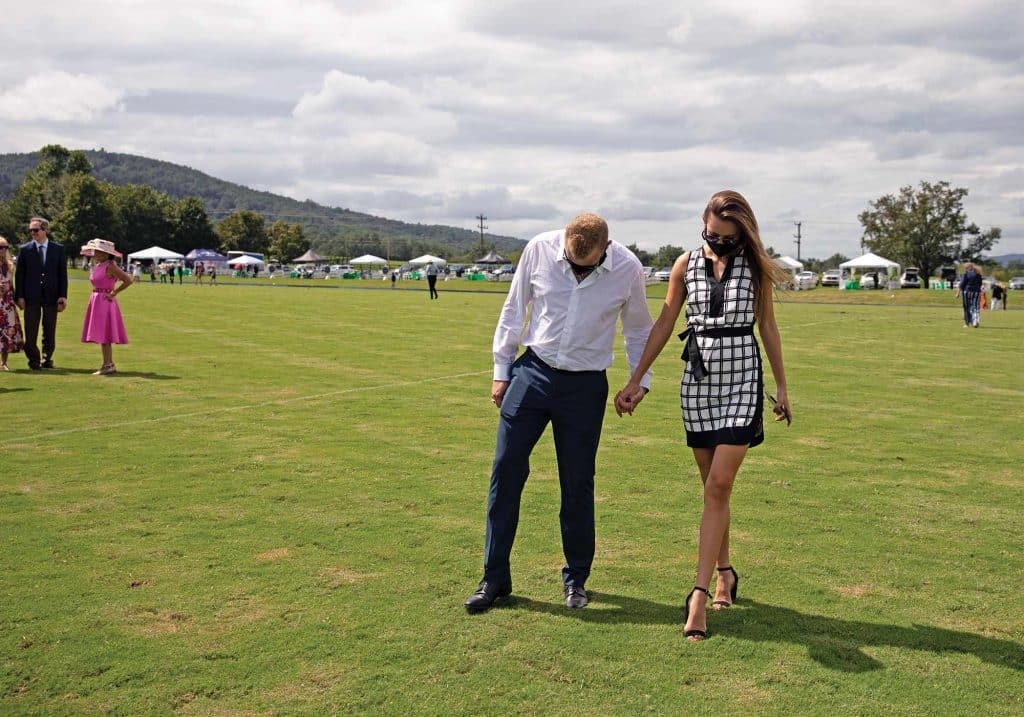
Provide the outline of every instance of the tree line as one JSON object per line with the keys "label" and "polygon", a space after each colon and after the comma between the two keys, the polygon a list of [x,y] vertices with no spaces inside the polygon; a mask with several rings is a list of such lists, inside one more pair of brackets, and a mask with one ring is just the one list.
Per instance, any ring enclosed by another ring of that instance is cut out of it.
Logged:
{"label": "tree line", "polygon": [[[262,253],[272,261],[286,263],[306,252],[313,244],[308,232],[317,236],[316,251],[327,258],[343,261],[369,252],[399,262],[427,253],[458,260],[451,244],[410,236],[393,236],[359,224],[322,226],[277,220],[269,223],[262,213],[248,209],[230,211],[218,221],[210,214],[219,215],[219,210],[208,211],[207,199],[194,195],[176,199],[148,184],[107,182],[96,178],[87,153],[53,144],[41,148],[38,161],[12,189],[8,187],[10,198],[0,203],[0,233],[14,242],[23,239],[30,216],[41,216],[50,220],[53,237],[67,247],[69,256],[76,256],[83,244],[96,237],[114,241],[120,252],[127,254],[155,245],[184,254],[196,248],[207,248],[222,252],[240,250]],[[451,228],[449,240],[461,240],[464,257],[472,262],[479,249],[467,249],[461,230]],[[489,240],[485,252],[496,246]]]}

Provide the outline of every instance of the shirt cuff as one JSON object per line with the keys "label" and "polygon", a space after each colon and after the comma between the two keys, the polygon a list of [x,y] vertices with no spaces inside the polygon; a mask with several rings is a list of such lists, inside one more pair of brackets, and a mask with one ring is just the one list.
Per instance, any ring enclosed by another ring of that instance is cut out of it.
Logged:
{"label": "shirt cuff", "polygon": [[510,381],[511,364],[498,364],[494,364],[493,380],[498,381]]}

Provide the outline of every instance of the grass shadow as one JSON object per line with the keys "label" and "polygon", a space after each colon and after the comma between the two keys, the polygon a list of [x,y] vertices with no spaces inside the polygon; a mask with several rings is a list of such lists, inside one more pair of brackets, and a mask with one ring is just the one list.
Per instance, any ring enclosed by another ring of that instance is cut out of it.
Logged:
{"label": "grass shadow", "polygon": [[13,388],[0,388],[0,393],[9,393],[25,391],[29,391],[34,390],[26,387],[25,387],[17,387]]}
{"label": "grass shadow", "polygon": [[[180,380],[180,376],[165,375],[152,372],[128,371],[124,371],[118,370],[111,378],[124,377],[140,378],[154,380]],[[82,375],[83,374],[92,375],[96,369],[84,368],[59,368],[51,369],[44,372],[52,373],[57,375],[76,374]]]}
{"label": "grass shadow", "polygon": [[587,608],[571,610],[567,609],[561,601],[549,603],[519,596],[513,594],[507,605],[507,609],[519,609],[577,619],[581,621],[602,624],[682,624],[682,598],[678,605],[669,605],[644,599],[595,591],[588,589],[590,604]]}
{"label": "grass shadow", "polygon": [[[812,659],[827,668],[852,674],[885,668],[882,663],[863,652],[865,647],[891,647],[937,653],[955,653],[972,655],[984,662],[1024,672],[1024,645],[1008,640],[985,637],[977,634],[918,624],[909,627],[840,619],[810,614],[742,598],[733,608],[715,612],[708,610],[708,622],[711,636],[720,634],[743,640],[804,645]],[[583,610],[567,610],[561,602],[543,602],[514,595],[504,609],[531,611],[598,624],[678,625],[681,634],[683,625],[681,604],[669,605],[639,598],[590,591],[591,605]]]}
{"label": "grass shadow", "polygon": [[709,613],[709,625],[712,630],[741,639],[763,642],[787,642],[806,646],[810,657],[825,667],[843,672],[860,673],[884,668],[881,663],[863,652],[864,647],[891,647],[938,653],[956,653],[972,655],[984,662],[1024,672],[1024,645],[1008,640],[986,637],[973,633],[917,624],[908,627],[850,620],[808,614],[787,608],[742,599],[732,608],[716,613]]}

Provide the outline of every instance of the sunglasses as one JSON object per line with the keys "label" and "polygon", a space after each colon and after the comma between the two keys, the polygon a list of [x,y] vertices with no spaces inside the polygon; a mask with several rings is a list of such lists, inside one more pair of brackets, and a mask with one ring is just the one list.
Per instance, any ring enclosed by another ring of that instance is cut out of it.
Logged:
{"label": "sunglasses", "polygon": [[34,234],[43,231],[41,228],[30,228],[28,232]]}
{"label": "sunglasses", "polygon": [[707,241],[718,243],[724,243],[729,244],[737,242],[740,238],[740,234],[735,234],[727,236],[719,235],[709,232],[705,228],[701,233],[702,238]]}
{"label": "sunglasses", "polygon": [[0,250],[7,250],[9,247],[9,245],[0,245]]}

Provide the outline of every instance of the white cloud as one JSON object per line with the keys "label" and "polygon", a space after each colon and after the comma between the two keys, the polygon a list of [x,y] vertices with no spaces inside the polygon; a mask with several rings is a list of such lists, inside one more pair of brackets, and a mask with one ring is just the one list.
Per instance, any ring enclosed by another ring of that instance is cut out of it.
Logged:
{"label": "white cloud", "polygon": [[0,42],[12,48],[30,34],[46,35],[47,52],[0,59],[0,151],[32,151],[49,142],[137,153],[190,165],[214,176],[389,217],[472,228],[475,214],[486,214],[491,231],[525,236],[561,223],[583,209],[604,212],[619,237],[652,249],[664,244],[691,246],[702,205],[717,188],[733,187],[748,195],[771,244],[792,251],[793,221],[803,220],[804,256],[856,253],[861,232],[856,218],[870,200],[924,180],[946,179],[971,190],[966,207],[971,221],[1007,228],[996,252],[1024,251],[1020,189],[1024,168],[1024,75],[1019,48],[1024,22],[1016,0],[789,0],[758,5],[742,0],[706,4],[637,0],[503,1],[417,0],[180,0],[172,6],[153,0],[56,0],[44,6],[11,5],[0,28]]}
{"label": "white cloud", "polygon": [[102,79],[91,75],[77,74],[57,70],[39,73],[30,77],[20,84],[0,92],[0,117],[15,122],[49,121],[58,122],[90,122],[106,111],[116,109],[124,94],[123,90],[109,85]]}

